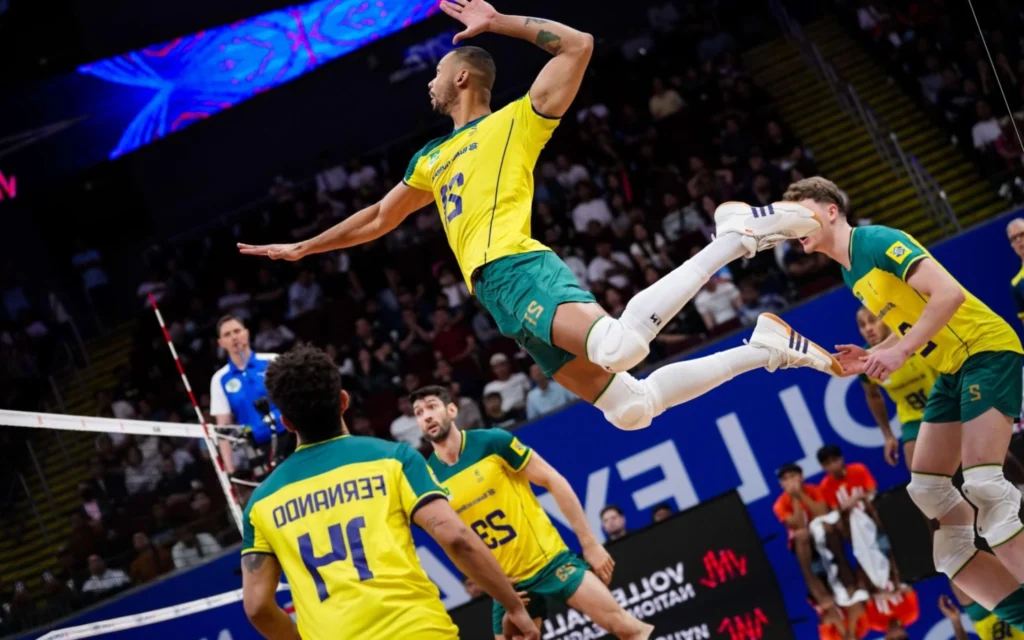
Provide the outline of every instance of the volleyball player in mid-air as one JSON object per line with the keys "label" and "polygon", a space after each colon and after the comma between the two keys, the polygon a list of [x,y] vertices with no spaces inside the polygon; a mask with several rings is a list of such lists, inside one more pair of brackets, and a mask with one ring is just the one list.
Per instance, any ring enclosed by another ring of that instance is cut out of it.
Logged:
{"label": "volleyball player in mid-air", "polygon": [[448,239],[468,286],[496,321],[502,333],[520,342],[547,375],[600,409],[610,423],[623,430],[643,429],[667,409],[699,396],[742,373],[761,368],[811,367],[838,376],[842,367],[827,351],[808,341],[774,315],[762,314],[748,344],[696,360],[672,363],[639,381],[627,372],[647,358],[650,343],[714,273],[733,260],[821,229],[813,212],[792,203],[756,208],[740,203],[724,203],[715,214],[718,237],[700,253],[631,299],[620,319],[609,316],[554,253],[529,235],[534,167],[539,154],[576,96],[592,53],[593,37],[546,19],[499,14],[486,0],[445,0],[440,9],[466,26],[455,42],[487,31],[533,42],[552,55],[526,95],[492,113],[490,102],[496,64],[487,52],[477,47],[460,47],[443,57],[428,88],[433,109],[453,119],[454,131],[425,145],[410,161],[404,180],[381,200],[314,238],[296,243],[238,247],[243,254],[290,260],[373,241],[395,228],[410,214],[434,201],[439,211]]}

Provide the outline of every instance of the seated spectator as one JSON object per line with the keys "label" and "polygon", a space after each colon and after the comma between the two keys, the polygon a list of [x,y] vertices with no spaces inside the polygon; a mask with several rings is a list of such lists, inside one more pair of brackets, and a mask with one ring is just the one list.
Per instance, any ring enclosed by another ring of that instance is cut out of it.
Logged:
{"label": "seated spectator", "polygon": [[175,440],[170,438],[160,438],[158,446],[158,452],[161,457],[169,457],[174,461],[176,469],[179,473],[185,474],[196,464],[196,460],[188,450],[183,447],[177,446]]}
{"label": "seated spectator", "polygon": [[671,270],[675,266],[668,254],[668,244],[661,233],[655,232],[652,237],[644,225],[638,223],[633,225],[633,242],[630,247],[630,254],[641,269],[645,269],[649,263],[659,270],[666,271]]}
{"label": "seated spectator", "polygon": [[296,336],[285,324],[276,324],[271,317],[265,316],[260,321],[258,330],[253,340],[253,344],[258,352],[280,353],[289,349],[295,342]]}
{"label": "seated spectator", "polygon": [[579,399],[559,384],[544,375],[541,369],[536,363],[530,366],[530,377],[537,385],[527,393],[526,404],[527,419],[532,419],[555,411]]}
{"label": "seated spectator", "polygon": [[595,256],[590,262],[587,268],[588,279],[591,283],[603,282],[620,289],[629,290],[631,286],[630,275],[635,267],[627,254],[621,251],[613,251],[611,242],[605,238],[597,243]]}
{"label": "seated spectator", "polygon": [[799,140],[783,129],[777,121],[771,119],[766,126],[766,138],[761,147],[767,158],[783,170],[787,170],[794,164],[793,157],[794,153],[801,145]]}
{"label": "seated spectator", "polygon": [[222,547],[211,534],[203,532],[196,533],[189,528],[182,528],[177,535],[177,541],[174,545],[171,552],[175,569],[182,570],[201,564],[221,551]]}
{"label": "seated spectator", "polygon": [[455,423],[458,428],[463,431],[479,428],[483,427],[483,417],[480,408],[472,398],[461,395],[461,385],[457,382],[452,382],[449,386],[450,394],[452,398],[452,402],[458,407],[458,414],[455,419]]}
{"label": "seated spectator", "polygon": [[476,368],[473,358],[476,348],[475,338],[460,324],[453,322],[452,318],[448,311],[439,308],[435,313],[434,320],[435,327],[432,336],[432,346],[437,358],[447,360],[457,369],[461,371],[472,370]]}
{"label": "seated spectator", "polygon": [[328,154],[321,155],[321,169],[316,175],[316,181],[317,193],[333,199],[340,198],[347,187],[348,175],[344,167],[341,163],[335,163]]}
{"label": "seated spectator", "polygon": [[973,147],[979,151],[987,154],[994,151],[994,145],[1000,136],[1002,132],[998,119],[994,117],[990,106],[986,101],[982,100],[976,103],[976,111],[977,119],[972,128]]}
{"label": "seated spectator", "polygon": [[463,278],[459,275],[450,267],[443,267],[440,271],[438,282],[441,288],[441,292],[446,296],[449,306],[452,310],[456,310],[463,306],[469,300],[470,296],[467,286]]}
{"label": "seated spectator", "polygon": [[819,486],[819,490],[825,502],[830,508],[846,512],[855,507],[868,508],[877,493],[877,483],[866,466],[860,463],[852,463],[846,465],[840,448],[835,445],[825,445],[817,453],[817,458],[826,474]]}
{"label": "seated spectator", "polygon": [[70,516],[70,532],[66,548],[77,563],[84,563],[87,557],[97,551],[99,547],[99,542],[89,524],[84,512],[76,510]]}
{"label": "seated spectator", "polygon": [[654,78],[652,82],[652,92],[649,102],[649,110],[651,115],[655,122],[659,122],[681,111],[686,105],[682,98],[676,90],[670,87],[666,87],[664,81],[660,78]]}
{"label": "seated spectator", "polygon": [[142,584],[150,581],[175,569],[171,555],[165,547],[155,547],[144,532],[136,532],[133,537],[133,545],[137,555],[129,567],[129,574],[133,584]]}
{"label": "seated spectator", "polygon": [[122,570],[107,568],[105,561],[99,555],[93,554],[88,558],[88,565],[90,576],[82,586],[82,593],[100,597],[104,597],[132,584],[129,578]]}
{"label": "seated spectator", "polygon": [[112,513],[113,506],[109,500],[104,496],[95,494],[90,483],[80,483],[78,489],[79,496],[81,500],[81,508],[83,512],[90,521],[100,521],[105,518],[109,518]]}
{"label": "seated spectator", "polygon": [[151,525],[149,529],[149,535],[154,545],[168,545],[173,542],[176,530],[181,524],[181,520],[169,514],[166,504],[162,500],[155,503],[151,509],[152,518]]}
{"label": "seated spectator", "polygon": [[572,163],[566,154],[559,154],[556,158],[555,164],[557,181],[565,191],[571,192],[575,190],[578,184],[590,181],[590,174],[584,166],[578,163]]}
{"label": "seated spectator", "polygon": [[585,233],[590,222],[595,221],[603,228],[607,229],[614,223],[614,217],[608,204],[604,199],[597,196],[593,184],[586,180],[578,185],[577,190],[579,202],[574,208],[571,215],[576,233]]}
{"label": "seated spectator", "polygon": [[112,503],[116,503],[124,499],[128,495],[125,486],[123,470],[122,466],[112,467],[105,466],[99,456],[94,456],[90,465],[91,478],[89,484],[93,494]]}
{"label": "seated spectator", "polygon": [[139,284],[136,290],[136,295],[141,303],[143,308],[147,309],[150,307],[149,296],[152,295],[154,300],[158,303],[162,302],[166,294],[166,285],[160,273],[155,269],[151,269],[148,278]]}
{"label": "seated spectator", "polygon": [[614,287],[610,287],[605,290],[603,299],[604,307],[610,316],[616,318],[620,318],[625,310],[625,306],[624,294]]}
{"label": "seated spectator", "polygon": [[398,332],[398,348],[402,353],[413,354],[422,352],[429,349],[432,338],[431,333],[424,328],[416,312],[410,308],[401,310],[402,327]]}
{"label": "seated spectator", "polygon": [[788,306],[785,298],[775,293],[761,291],[756,281],[750,277],[740,283],[739,289],[742,303],[739,309],[739,314],[744,325],[749,326],[756,324],[758,316],[764,313],[770,313],[779,314]]}
{"label": "seated spectator", "polygon": [[423,441],[423,435],[419,428],[409,399],[405,394],[399,397],[397,402],[400,415],[393,420],[389,430],[392,437],[399,442],[405,442],[409,444],[414,448],[418,449]]}
{"label": "seated spectator", "polygon": [[297,278],[289,288],[288,298],[289,302],[288,318],[296,318],[319,307],[322,300],[322,291],[315,279],[314,273],[308,269],[302,269]]}
{"label": "seated spectator", "polygon": [[261,268],[257,276],[257,282],[251,300],[256,306],[260,314],[267,315],[273,315],[284,310],[284,303],[285,289],[277,277],[267,268]]}
{"label": "seated spectator", "polygon": [[483,391],[485,396],[496,393],[502,398],[500,408],[502,412],[521,412],[525,409],[526,395],[530,389],[531,385],[526,375],[520,372],[513,373],[508,357],[502,353],[494,353],[490,359],[490,365],[495,376],[495,379],[486,384]]}
{"label": "seated spectator", "polygon": [[217,304],[219,313],[223,315],[233,315],[247,322],[251,317],[251,313],[249,308],[252,298],[249,293],[239,291],[237,281],[233,278],[227,278],[224,284],[224,292],[218,300]]}
{"label": "seated spectator", "polygon": [[169,508],[191,500],[191,482],[188,476],[178,473],[173,457],[164,457],[159,463],[161,474],[161,478],[156,487],[155,493],[165,500]]}
{"label": "seated spectator", "polygon": [[47,570],[42,573],[42,587],[45,600],[54,607],[59,615],[67,615],[74,609],[80,596],[79,586],[74,574],[73,567],[74,561],[72,555],[63,547],[56,555],[56,564],[52,570]]}
{"label": "seated spectator", "polygon": [[715,274],[705,285],[694,298],[694,303],[707,329],[712,330],[719,326],[724,325],[738,318],[742,305],[740,292],[732,282]]}
{"label": "seated spectator", "polygon": [[503,404],[501,394],[497,392],[484,393],[484,405],[483,426],[487,428],[508,428],[515,425],[516,422],[520,420],[523,414],[522,411],[504,411],[502,408]]}
{"label": "seated spectator", "polygon": [[626,523],[626,519],[621,509],[617,505],[609,504],[601,509],[600,516],[602,527],[608,541],[612,541],[624,538],[627,534]]}
{"label": "seated spectator", "polygon": [[652,523],[656,524],[668,519],[674,514],[674,510],[669,503],[662,503],[656,506],[655,506],[652,512]]}
{"label": "seated spectator", "polygon": [[161,478],[160,470],[154,465],[145,463],[140,449],[136,446],[132,446],[126,451],[124,476],[126,490],[130,496],[154,492]]}
{"label": "seated spectator", "polygon": [[587,273],[587,267],[585,262],[580,257],[563,245],[556,245],[551,247],[554,252],[560,257],[576,278],[582,289],[589,290],[590,285]]}

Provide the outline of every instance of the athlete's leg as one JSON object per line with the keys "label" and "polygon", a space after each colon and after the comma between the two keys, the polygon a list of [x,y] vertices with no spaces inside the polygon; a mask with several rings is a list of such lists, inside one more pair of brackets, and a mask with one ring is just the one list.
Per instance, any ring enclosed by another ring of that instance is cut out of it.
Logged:
{"label": "athlete's leg", "polygon": [[793,532],[791,544],[810,594],[820,606],[831,607],[835,604],[833,598],[818,575],[813,572],[813,552],[811,536],[807,529],[801,529]]}
{"label": "athlete's leg", "polygon": [[962,449],[964,476],[963,494],[978,508],[977,531],[988,543],[1003,564],[1016,578],[1018,583],[1024,582],[1024,536],[1020,535],[1022,524],[1019,516],[1021,497],[1019,490],[1007,480],[1002,469],[1008,448],[1013,426],[1012,419],[993,407],[976,418],[964,423]]}
{"label": "athlete's leg", "polygon": [[592,621],[613,636],[622,640],[646,640],[652,634],[654,627],[635,618],[625,611],[614,598],[608,589],[594,573],[588,569],[580,585],[567,602],[573,608],[589,616]]}
{"label": "athlete's leg", "polygon": [[[913,455],[912,479],[907,492],[927,518],[938,520],[940,525],[934,536],[934,557],[936,569],[946,574],[956,585],[973,599],[990,611],[1008,600],[1021,597],[1019,583],[994,555],[979,552],[974,544],[974,512],[952,484],[952,477],[960,463],[960,449],[961,425],[955,422],[935,424],[924,422]],[[1011,624],[1018,624],[1024,620],[1023,609]],[[1015,600],[1009,606],[1016,607]]]}
{"label": "athlete's leg", "polygon": [[905,461],[908,471],[912,470],[912,463],[916,444],[916,440],[906,441],[903,444],[903,450]]}

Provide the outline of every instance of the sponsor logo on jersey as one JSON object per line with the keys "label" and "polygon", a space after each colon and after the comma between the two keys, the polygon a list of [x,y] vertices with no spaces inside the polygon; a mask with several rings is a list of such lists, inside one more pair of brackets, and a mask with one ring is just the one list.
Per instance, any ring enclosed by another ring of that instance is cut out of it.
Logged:
{"label": "sponsor logo on jersey", "polygon": [[227,382],[225,386],[225,390],[229,393],[236,393],[241,390],[242,385],[240,379],[236,378],[232,378]]}
{"label": "sponsor logo on jersey", "polygon": [[510,448],[518,455],[522,456],[526,454],[527,449],[525,445],[521,443],[515,436],[510,444]]}
{"label": "sponsor logo on jersey", "polygon": [[433,167],[439,159],[441,151],[440,147],[429,154],[428,159],[428,169],[432,169]]}
{"label": "sponsor logo on jersey", "polygon": [[888,313],[895,308],[894,304],[890,302],[885,305],[878,314],[877,316],[879,320],[883,320]]}
{"label": "sponsor logo on jersey", "polygon": [[890,246],[885,253],[885,254],[898,264],[902,264],[907,257],[911,254],[911,250],[906,245],[900,241],[897,241]]}

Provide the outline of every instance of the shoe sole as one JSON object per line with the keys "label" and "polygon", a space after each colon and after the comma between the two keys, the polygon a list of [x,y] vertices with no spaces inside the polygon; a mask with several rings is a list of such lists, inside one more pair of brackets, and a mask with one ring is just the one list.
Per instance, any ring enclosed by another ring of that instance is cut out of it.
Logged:
{"label": "shoe sole", "polygon": [[[738,201],[727,201],[718,206],[721,207],[728,205],[740,205],[750,209],[751,205]],[[811,212],[811,216],[819,225],[819,229],[824,227],[822,220],[817,213],[807,208],[807,210]],[[755,232],[748,228],[744,228],[746,233],[753,235]],[[789,204],[795,204],[800,207],[804,206],[797,203],[786,203]]]}
{"label": "shoe sole", "polygon": [[[807,340],[809,347],[817,350],[829,359],[831,372],[838,377],[844,376],[844,371],[841,365],[829,352],[822,348],[814,342],[809,340],[804,336],[800,336],[805,340]],[[775,314],[769,313],[762,313],[761,316],[772,320],[785,328],[788,336],[797,335],[802,335],[797,332],[787,323]]]}

